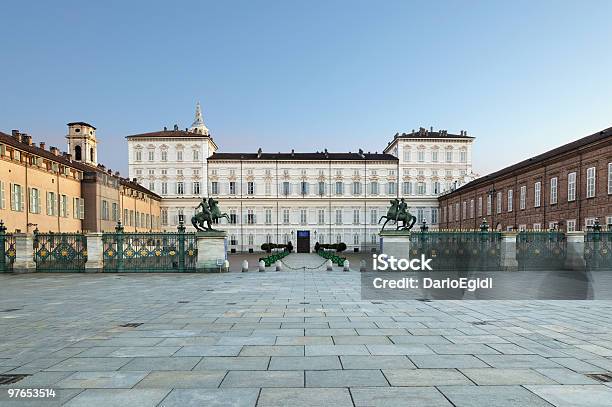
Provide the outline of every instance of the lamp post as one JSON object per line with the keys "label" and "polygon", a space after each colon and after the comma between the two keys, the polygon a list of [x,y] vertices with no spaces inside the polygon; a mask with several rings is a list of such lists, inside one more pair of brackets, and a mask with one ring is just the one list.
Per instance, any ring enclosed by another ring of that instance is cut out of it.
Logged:
{"label": "lamp post", "polygon": [[489,197],[491,204],[491,209],[492,223],[491,221],[492,226],[496,228],[495,223],[495,211],[493,208],[493,202],[495,193],[497,192],[495,188],[493,187],[491,187],[487,192],[487,194]]}
{"label": "lamp post", "polygon": [[428,230],[428,228],[427,223],[425,219],[423,219],[420,227],[421,232],[427,232]]}

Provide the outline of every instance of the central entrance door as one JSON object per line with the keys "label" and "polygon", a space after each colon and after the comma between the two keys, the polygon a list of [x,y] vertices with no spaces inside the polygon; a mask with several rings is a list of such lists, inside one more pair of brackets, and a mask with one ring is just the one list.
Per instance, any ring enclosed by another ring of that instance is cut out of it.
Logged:
{"label": "central entrance door", "polygon": [[309,253],[310,251],[310,231],[306,230],[307,231],[299,231],[298,229],[297,234],[297,252],[300,253]]}

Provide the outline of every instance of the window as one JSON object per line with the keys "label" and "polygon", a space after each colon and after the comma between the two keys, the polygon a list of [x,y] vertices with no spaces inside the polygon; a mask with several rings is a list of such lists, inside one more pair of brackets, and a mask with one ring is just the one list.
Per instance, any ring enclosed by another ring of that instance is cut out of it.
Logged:
{"label": "window", "polygon": [[167,182],[162,182],[161,185],[161,194],[163,195],[167,195],[168,193],[168,187]]}
{"label": "window", "polygon": [[322,225],[325,224],[325,213],[324,209],[318,209],[318,224]]}
{"label": "window", "polygon": [[321,181],[319,182],[318,183],[318,195],[322,196],[326,194],[325,193],[326,187],[325,182]]}
{"label": "window", "polygon": [[166,150],[162,150],[161,153],[161,160],[163,161],[167,161],[167,152]]}
{"label": "window", "polygon": [[526,186],[521,186],[520,188],[519,205],[521,210],[524,210],[526,207],[526,198],[527,190]]}
{"label": "window", "polygon": [[541,224],[539,223],[534,223],[533,226],[533,230],[536,231],[541,231]]}
{"label": "window", "polygon": [[418,162],[424,162],[425,160],[425,152],[421,150],[420,149],[417,153],[417,158]]}
{"label": "window", "polygon": [[335,185],[336,195],[340,195],[339,196],[343,195],[343,189],[344,185],[341,181],[335,183]]}
{"label": "window", "polygon": [[412,182],[408,181],[404,181],[406,182],[403,182],[403,194],[406,195],[412,195],[413,193],[413,186]]}
{"label": "window", "polygon": [[512,212],[513,210],[513,191],[511,188],[507,193],[507,200],[508,200],[507,204],[508,212]]}
{"label": "window", "polygon": [[473,219],[474,217],[474,209],[475,211],[474,204],[474,199],[471,199],[470,202],[469,215],[470,213],[469,217]]}
{"label": "window", "polygon": [[342,241],[342,236],[339,234],[337,234],[336,237],[336,243],[341,243]]}
{"label": "window", "polygon": [[462,206],[462,219],[467,219],[467,201],[463,201]]}
{"label": "window", "polygon": [[193,195],[199,195],[201,191],[200,190],[200,182],[198,181],[194,181],[192,185],[192,191]]}
{"label": "window", "polygon": [[433,207],[432,209],[431,207],[431,223],[434,224],[438,224],[438,208]]}
{"label": "window", "polygon": [[608,163],[608,194],[612,194],[612,163]]}
{"label": "window", "polygon": [[424,221],[426,221],[425,217],[425,213],[423,208],[417,208],[417,213],[416,218],[417,216],[417,222],[421,223]]}
{"label": "window", "polygon": [[149,182],[148,184],[148,188],[150,191],[154,191],[155,189],[155,182]]}
{"label": "window", "polygon": [[467,161],[467,151],[461,151],[460,154],[460,160],[462,163],[466,163]]}
{"label": "window", "polygon": [[177,161],[183,161],[183,151],[181,150],[177,150]]}
{"label": "window", "polygon": [[237,217],[236,210],[234,209],[230,209],[229,218],[230,218],[228,223],[231,224],[237,224]]}
{"label": "window", "polygon": [[254,195],[255,191],[255,185],[253,181],[249,181],[248,183],[247,181],[247,194],[250,195]]}
{"label": "window", "polygon": [[576,172],[573,172],[568,174],[568,201],[574,201],[576,198]]}
{"label": "window", "polygon": [[272,211],[270,208],[266,208],[265,211],[265,224],[271,224],[272,222]]}
{"label": "window", "polygon": [[[160,213],[161,219],[161,223],[164,227],[165,226],[168,224],[168,212],[167,208],[161,208]],[[127,217],[125,213],[128,210],[124,210],[124,218],[126,218]]]}
{"label": "window", "polygon": [[390,181],[388,184],[388,194],[391,195],[396,195],[397,193],[396,183],[394,181]]}
{"label": "window", "polygon": [[183,195],[184,193],[184,183],[179,181],[179,182],[176,183],[176,194],[179,195]]}
{"label": "window", "polygon": [[309,194],[309,186],[308,182],[304,181],[301,181],[300,187],[301,195],[304,196]]}
{"label": "window", "polygon": [[218,187],[218,183],[217,181],[213,181],[212,183],[211,181],[211,192],[213,195],[217,195],[219,194]]}
{"label": "window", "polygon": [[271,191],[271,183],[268,181],[266,181],[265,184],[265,194],[266,196],[270,196],[272,192]]}
{"label": "window", "polygon": [[411,152],[410,150],[406,150],[405,152],[404,150],[404,160],[405,162],[409,162],[411,158]]}
{"label": "window", "polygon": [[60,216],[66,218],[68,217],[68,197],[65,195],[61,195],[60,202]]}
{"label": "window", "polygon": [[236,182],[234,181],[230,181],[229,184],[229,194],[232,195],[236,195]]}
{"label": "window", "polygon": [[154,152],[155,151],[151,150],[149,151],[148,152],[148,160],[150,161],[154,161]]}
{"label": "window", "polygon": [[352,191],[353,189],[353,195],[360,195],[361,193],[361,183],[357,181],[355,181],[354,183],[353,181],[353,186]]}
{"label": "window", "polygon": [[596,168],[594,167],[589,167],[591,168],[587,168],[586,185],[586,196],[587,198],[591,198],[595,197],[596,191]]}
{"label": "window", "polygon": [[377,209],[371,209],[370,212],[370,224],[374,225],[378,223]]}
{"label": "window", "polygon": [[558,181],[557,177],[553,177],[550,181],[550,205],[555,204],[557,203],[558,195],[558,191],[557,184],[558,186]]}
{"label": "window", "polygon": [[283,209],[283,224],[288,224],[290,223],[289,210],[290,209]]}
{"label": "window", "polygon": [[353,224],[355,225],[359,225],[360,223],[360,210],[358,209],[354,209],[353,212]]}
{"label": "window", "polygon": [[459,221],[460,211],[460,205],[461,204],[457,203],[455,205],[455,221]]}
{"label": "window", "polygon": [[247,224],[255,224],[255,215],[253,209],[247,209]]}
{"label": "window", "polygon": [[492,195],[487,195],[487,214],[489,217],[492,213]]}
{"label": "window", "polygon": [[434,181],[432,185],[433,185],[433,193],[437,195],[438,194],[440,194],[441,190],[440,182],[436,181]]}
{"label": "window", "polygon": [[5,184],[4,182],[0,181],[0,209],[6,209]]}
{"label": "window", "polygon": [[372,181],[370,184],[370,194],[373,195],[378,195],[379,193],[379,185],[377,181]]}
{"label": "window", "polygon": [[102,220],[109,220],[109,210],[108,201],[104,200],[103,199],[101,203],[102,209],[101,214]]}
{"label": "window", "polygon": [[181,176],[182,178],[183,174],[183,170],[181,169],[177,169],[176,172],[177,176]]}
{"label": "window", "polygon": [[307,210],[305,209],[301,209],[300,212],[300,223],[303,225],[307,224]]}
{"label": "window", "polygon": [[541,182],[536,182],[534,186],[534,207],[540,207],[541,203]]}
{"label": "window", "polygon": [[282,193],[284,196],[288,196],[290,193],[290,184],[288,181],[284,181],[282,185]]}
{"label": "window", "polygon": [[566,221],[566,230],[567,232],[571,232],[576,231],[576,221],[575,219],[571,219]]}
{"label": "window", "polygon": [[85,214],[84,205],[84,199],[80,198],[73,198],[73,217],[76,219],[84,219]]}
{"label": "window", "polygon": [[478,202],[477,215],[478,217],[482,217],[483,213],[483,200],[481,195],[479,198],[478,196]]}
{"label": "window", "polygon": [[199,150],[193,150],[193,161],[199,161]]}
{"label": "window", "polygon": [[254,245],[254,238],[253,234],[249,234],[248,237],[247,241],[250,246]]}
{"label": "window", "polygon": [[342,224],[342,210],[340,209],[336,209],[335,214],[335,223],[338,224]]}
{"label": "window", "polygon": [[36,188],[30,188],[29,193],[29,211],[30,213],[37,214],[41,213],[41,209],[40,194],[39,190]]}
{"label": "window", "polygon": [[426,186],[425,182],[418,182],[417,185],[417,195],[425,195],[426,193]]}
{"label": "window", "polygon": [[[135,152],[135,160],[138,161],[142,161],[142,151],[138,150],[136,151]],[[80,146],[77,146],[78,148],[79,149],[75,151],[75,154],[78,158],[75,159],[80,160],[80,157],[81,156],[80,151]]]}
{"label": "window", "polygon": [[450,162],[449,163],[453,161],[453,156],[452,158],[453,154],[452,151],[446,151],[446,162]]}
{"label": "window", "polygon": [[112,203],[112,207],[111,218],[112,221],[117,222],[118,220],[119,213],[118,208],[118,204],[116,203]]}
{"label": "window", "polygon": [[499,215],[502,211],[502,194],[503,193],[499,192],[497,194],[497,206],[496,210]]}

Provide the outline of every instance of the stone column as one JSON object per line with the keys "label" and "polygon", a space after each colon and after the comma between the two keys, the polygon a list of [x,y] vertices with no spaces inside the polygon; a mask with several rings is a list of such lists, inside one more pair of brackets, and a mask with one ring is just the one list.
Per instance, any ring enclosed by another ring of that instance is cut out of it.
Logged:
{"label": "stone column", "polygon": [[398,259],[403,258],[408,260],[410,253],[410,231],[383,230],[378,233],[381,238],[381,254],[385,254],[390,257],[392,256]]}
{"label": "stone column", "polygon": [[102,237],[103,233],[99,232],[93,232],[86,234],[87,250],[87,261],[85,264],[85,272],[103,272],[103,244]]}
{"label": "stone column", "polygon": [[586,235],[584,231],[575,231],[573,232],[566,232],[566,240],[567,244],[566,253],[565,268],[571,270],[586,270],[586,263],[584,255],[585,245],[585,239]]}
{"label": "stone column", "polygon": [[20,233],[14,233],[15,239],[16,257],[13,266],[13,272],[19,273],[30,272],[36,272],[36,265],[34,259],[34,242],[32,234]]}
{"label": "stone column", "polygon": [[507,271],[518,271],[518,262],[516,256],[516,246],[517,232],[501,232],[501,266],[502,270]]}
{"label": "stone column", "polygon": [[197,246],[198,252],[196,266],[196,271],[201,272],[219,272],[226,271],[225,262],[227,259],[227,233],[224,231],[208,231],[204,232],[198,232],[196,235]]}

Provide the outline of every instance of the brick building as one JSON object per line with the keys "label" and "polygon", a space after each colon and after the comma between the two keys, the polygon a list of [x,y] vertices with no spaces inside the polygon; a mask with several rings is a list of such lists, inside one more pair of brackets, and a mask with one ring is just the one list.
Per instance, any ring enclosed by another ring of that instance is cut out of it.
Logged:
{"label": "brick building", "polygon": [[553,228],[568,231],[583,230],[598,218],[602,224],[612,224],[612,127],[598,132],[477,179],[457,189],[439,197],[441,216],[440,228],[459,229],[477,229],[485,217],[489,225],[499,230],[521,230],[528,229],[541,230]]}

